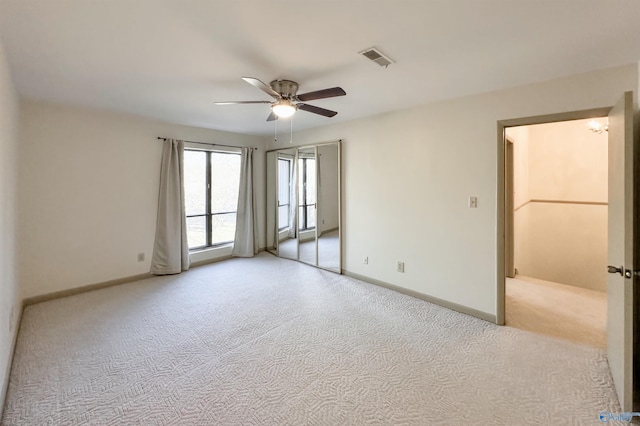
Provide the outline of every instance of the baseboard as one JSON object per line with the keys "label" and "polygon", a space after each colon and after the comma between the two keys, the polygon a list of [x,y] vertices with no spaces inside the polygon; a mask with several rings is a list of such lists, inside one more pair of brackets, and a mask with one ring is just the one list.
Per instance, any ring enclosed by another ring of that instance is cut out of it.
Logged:
{"label": "baseboard", "polygon": [[[22,323],[22,318],[23,312],[25,305],[24,300],[20,305],[19,303],[20,309],[18,315],[10,349],[8,362],[7,363],[4,379],[4,383],[2,383],[2,387],[0,390],[0,419],[1,421],[4,411],[10,378],[11,371],[12,369],[16,346],[20,328]],[[13,321],[13,317],[11,320]]]}
{"label": "baseboard", "polygon": [[440,306],[484,320],[495,324],[497,319],[495,315],[481,311],[452,302],[408,289],[379,280],[345,270],[342,270],[343,274],[350,277],[372,284],[392,290],[435,304]]}
{"label": "baseboard", "polygon": [[[112,280],[87,285],[55,292],[45,294],[31,297],[24,299],[23,304],[25,306],[74,295],[100,289],[128,283],[153,277],[156,275],[149,273],[145,273]],[[233,255],[227,255],[205,260],[192,263],[190,267],[197,267],[226,260],[233,258]],[[266,251],[262,247],[259,252]]]}
{"label": "baseboard", "polygon": [[234,257],[231,255],[224,255],[226,256],[222,256],[210,259],[203,260],[191,263],[191,267],[197,267],[206,265],[219,262],[222,261],[231,259]]}
{"label": "baseboard", "polygon": [[118,285],[153,277],[154,275],[147,273],[137,275],[111,280],[87,285],[59,291],[36,296],[25,298],[24,303],[25,306],[61,298],[83,293],[90,291],[106,288]]}
{"label": "baseboard", "polygon": [[332,228],[323,230],[321,233],[322,234],[331,232],[336,231],[340,228],[338,227],[334,227]]}

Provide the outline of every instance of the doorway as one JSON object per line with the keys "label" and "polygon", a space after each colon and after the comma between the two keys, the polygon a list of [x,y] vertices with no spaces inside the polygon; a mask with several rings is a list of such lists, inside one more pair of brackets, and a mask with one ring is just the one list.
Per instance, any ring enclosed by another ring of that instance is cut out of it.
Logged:
{"label": "doorway", "polygon": [[626,92],[612,107],[534,117],[497,121],[497,165],[497,263],[496,324],[505,325],[505,291],[506,277],[505,244],[506,238],[505,217],[508,211],[505,197],[506,129],[510,127],[592,118],[608,117],[608,196],[607,277],[607,359],[622,411],[631,411],[640,405],[640,389],[635,384],[639,382],[640,373],[640,352],[635,349],[640,346],[640,335],[636,332],[640,326],[637,306],[640,306],[640,295],[634,290],[640,280],[640,258],[637,254],[640,246],[640,217],[638,213],[640,200],[635,189],[640,184],[638,139],[634,135],[634,113],[633,92]]}
{"label": "doorway", "polygon": [[606,314],[607,310],[606,289],[607,244],[608,139],[606,129],[606,117],[601,118],[563,121],[508,127],[505,131],[505,276],[505,319],[506,325],[604,349],[606,345]]}

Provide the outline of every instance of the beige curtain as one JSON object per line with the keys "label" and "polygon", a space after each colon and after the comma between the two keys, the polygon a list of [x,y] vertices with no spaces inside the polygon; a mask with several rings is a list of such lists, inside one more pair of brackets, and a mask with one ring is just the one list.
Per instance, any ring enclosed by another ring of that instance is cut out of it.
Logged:
{"label": "beige curtain", "polygon": [[234,244],[232,252],[232,256],[245,257],[252,257],[259,252],[259,248],[257,218],[255,211],[255,200],[253,176],[253,148],[242,148],[240,183]]}
{"label": "beige curtain", "polygon": [[184,142],[171,139],[166,139],[164,143],[161,166],[160,184],[155,241],[150,272],[156,275],[176,274],[188,270],[190,265],[186,226],[184,191]]}

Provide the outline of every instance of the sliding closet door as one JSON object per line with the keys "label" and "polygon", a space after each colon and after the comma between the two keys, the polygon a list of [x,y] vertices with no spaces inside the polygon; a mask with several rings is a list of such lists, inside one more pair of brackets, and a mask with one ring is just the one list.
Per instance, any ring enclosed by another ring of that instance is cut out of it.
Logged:
{"label": "sliding closet door", "polygon": [[267,226],[266,233],[266,250],[274,254],[277,254],[277,247],[276,236],[278,232],[277,223],[278,225],[278,207],[277,209],[278,200],[277,169],[278,165],[277,152],[274,151],[266,153],[266,222]]}
{"label": "sliding closet door", "polygon": [[317,168],[318,172],[317,186],[318,198],[318,266],[341,273],[340,226],[340,145],[335,143],[318,146]]}
{"label": "sliding closet door", "polygon": [[341,274],[341,194],[341,146],[340,142],[273,150],[267,153],[267,212],[266,216],[267,230],[266,234],[267,250],[281,257],[298,260],[311,265],[336,272]]}
{"label": "sliding closet door", "polygon": [[298,227],[299,235],[298,239],[299,247],[299,260],[313,265],[317,265],[317,243],[316,239],[317,221],[317,170],[316,165],[317,161],[316,146],[298,149],[297,171],[298,179]]}
{"label": "sliding closet door", "polygon": [[298,259],[297,202],[297,172],[296,168],[297,154],[296,149],[290,149],[278,151],[277,174],[277,194],[278,198],[277,205],[277,244],[279,256],[291,259]]}

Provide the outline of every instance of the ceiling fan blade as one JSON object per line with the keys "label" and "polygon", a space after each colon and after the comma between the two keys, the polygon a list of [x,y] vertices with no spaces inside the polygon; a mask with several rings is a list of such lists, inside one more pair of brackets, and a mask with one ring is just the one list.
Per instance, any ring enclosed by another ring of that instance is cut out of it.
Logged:
{"label": "ceiling fan blade", "polygon": [[331,117],[336,116],[337,112],[311,105],[307,104],[299,103],[298,105],[297,103],[297,108],[305,111],[325,116],[326,117]]}
{"label": "ceiling fan blade", "polygon": [[225,105],[244,104],[270,104],[273,102],[269,101],[228,101],[224,102],[215,102],[215,105]]}
{"label": "ceiling fan blade", "polygon": [[338,87],[335,87],[326,89],[323,90],[315,91],[297,95],[297,99],[301,101],[307,101],[347,95],[346,93],[342,88]]}
{"label": "ceiling fan blade", "polygon": [[271,87],[258,79],[250,77],[242,77],[243,80],[248,83],[268,94],[273,97],[278,98],[280,98],[280,94],[272,89]]}
{"label": "ceiling fan blade", "polygon": [[269,121],[273,121],[278,120],[278,116],[272,111],[268,117],[266,121],[269,122]]}

